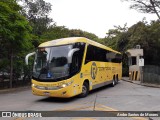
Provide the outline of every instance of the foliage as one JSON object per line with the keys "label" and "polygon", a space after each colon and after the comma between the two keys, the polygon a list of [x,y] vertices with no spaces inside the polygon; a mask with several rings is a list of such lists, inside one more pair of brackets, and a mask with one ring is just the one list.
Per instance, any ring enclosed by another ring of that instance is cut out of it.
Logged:
{"label": "foliage", "polygon": [[123,53],[128,49],[134,48],[137,45],[141,45],[141,49],[142,47],[144,50],[144,54],[145,64],[154,65],[160,65],[158,61],[160,61],[160,56],[156,55],[160,52],[160,33],[159,35],[160,27],[160,22],[158,21],[152,21],[151,23],[147,23],[147,22],[143,20],[133,25],[126,30],[124,31],[120,31],[119,28],[116,28],[109,31],[109,32],[113,34],[112,37],[109,37],[105,38],[106,44],[115,49],[122,52]]}
{"label": "foliage", "polygon": [[97,41],[98,41],[98,38],[95,34],[84,31],[83,31],[79,29],[71,29],[70,32],[70,37],[85,37],[92,40]]}
{"label": "foliage", "polygon": [[29,25],[27,20],[19,13],[19,11],[21,8],[16,2],[15,0],[4,0],[0,2],[0,49],[4,51],[3,53],[0,53],[0,55],[3,55],[3,59],[0,60],[2,66],[4,62],[5,64],[5,65],[0,67],[3,67],[4,69],[9,62],[10,64],[10,87],[12,87],[12,76],[14,68],[13,69],[14,65],[13,59],[17,59],[17,55],[21,53],[20,52],[27,48],[31,47],[31,45],[29,41],[30,37],[30,33],[31,29],[30,25]]}
{"label": "foliage", "polygon": [[67,37],[69,37],[69,29],[65,28],[65,26],[59,26],[53,25],[51,26],[47,29],[47,30],[42,36],[41,38],[44,39],[41,41],[45,41],[57,39]]}
{"label": "foliage", "polygon": [[53,25],[51,26],[47,29],[47,30],[41,37],[42,40],[40,41],[42,42],[46,41],[51,40],[62,38],[69,37],[84,37],[97,41],[99,40],[97,36],[95,34],[80,30],[81,29],[77,30],[79,29],[71,29],[71,30],[67,28],[64,26],[59,26]]}
{"label": "foliage", "polygon": [[123,27],[119,26],[115,26],[114,25],[115,29],[110,29],[107,34],[107,38],[106,36],[103,40],[105,45],[106,45],[114,49],[122,52],[126,50],[125,46],[124,45],[128,43],[128,35],[127,31],[128,29],[127,24],[123,24],[125,25]]}
{"label": "foliage", "polygon": [[132,2],[131,6],[130,7],[131,9],[135,9],[141,12],[146,13],[155,13],[160,21],[160,14],[159,16],[160,10],[160,1],[158,0],[124,0],[122,1],[127,1]]}
{"label": "foliage", "polygon": [[22,14],[26,17],[33,29],[32,32],[33,34],[39,37],[44,33],[42,32],[45,32],[50,24],[53,20],[50,18],[48,16],[51,10],[51,4],[46,2],[43,0],[21,0],[23,3],[23,7]]}

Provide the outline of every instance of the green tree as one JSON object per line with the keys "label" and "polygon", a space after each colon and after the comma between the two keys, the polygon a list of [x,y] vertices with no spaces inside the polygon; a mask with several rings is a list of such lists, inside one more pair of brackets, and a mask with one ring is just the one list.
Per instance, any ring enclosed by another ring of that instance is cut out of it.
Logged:
{"label": "green tree", "polygon": [[64,26],[59,26],[53,25],[49,27],[46,32],[42,35],[41,39],[43,40],[41,41],[45,41],[57,39],[68,37],[69,37],[69,31],[70,33],[69,29]]}
{"label": "green tree", "polygon": [[4,59],[0,61],[3,65],[4,60],[7,60],[4,62],[8,64],[10,61],[10,87],[12,87],[13,73],[14,59],[17,59],[17,56],[23,48],[27,48],[31,47],[30,40],[29,42],[30,37],[30,33],[31,29],[30,25],[29,25],[27,20],[20,14],[21,7],[16,3],[16,0],[1,0],[0,3],[0,46],[1,50],[4,50],[3,53],[1,52],[4,56],[3,57]]}
{"label": "green tree", "polygon": [[122,52],[126,50],[125,46],[127,45],[128,41],[128,32],[127,34],[128,29],[127,24],[123,24],[125,25],[123,27],[119,26],[114,26],[114,29],[110,29],[106,34],[108,35],[103,39],[105,45],[106,45],[114,49]]}
{"label": "green tree", "polygon": [[73,37],[85,37],[92,40],[96,41],[100,40],[99,39],[95,34],[84,31],[83,31],[79,29],[71,29],[70,31],[70,35],[68,36]]}
{"label": "green tree", "polygon": [[27,19],[32,28],[32,44],[33,44],[35,48],[39,46],[38,45],[42,42],[44,41],[42,40],[44,36],[48,30],[48,27],[49,29],[51,23],[53,22],[52,18],[50,18],[48,17],[51,10],[51,4],[47,2],[46,2],[43,0],[18,0],[20,1],[24,4],[21,4],[22,8],[21,12]]}
{"label": "green tree", "polygon": [[41,43],[43,40],[43,42],[48,40],[52,40],[61,38],[70,37],[84,37],[88,38],[92,40],[98,41],[99,39],[95,34],[80,30],[81,29],[76,30],[78,29],[71,29],[71,30],[67,28],[64,26],[56,26],[55,24],[51,26],[47,29],[47,31],[42,35],[41,39]]}
{"label": "green tree", "polygon": [[22,14],[23,12],[23,14],[27,19],[32,27],[33,28],[32,33],[40,38],[42,34],[46,31],[51,22],[52,22],[54,21],[50,18],[48,16],[51,10],[51,4],[47,2],[46,2],[43,0],[21,0],[23,3],[22,8],[23,6]]}
{"label": "green tree", "polygon": [[160,63],[157,61],[160,61],[160,56],[158,56],[158,54],[160,51],[160,33],[159,35],[160,27],[160,21],[153,21],[149,23],[143,20],[139,22],[138,22],[127,29],[123,31],[120,31],[119,28],[116,28],[109,31],[109,37],[108,37],[103,40],[106,40],[105,44],[123,53],[128,49],[135,48],[136,45],[140,45],[144,50],[144,54],[145,64],[152,65],[160,65]]}

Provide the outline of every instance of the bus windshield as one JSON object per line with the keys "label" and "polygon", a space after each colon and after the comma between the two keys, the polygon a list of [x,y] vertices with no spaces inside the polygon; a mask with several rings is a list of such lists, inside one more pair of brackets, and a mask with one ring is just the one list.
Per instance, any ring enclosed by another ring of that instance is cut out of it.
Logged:
{"label": "bus windshield", "polygon": [[68,56],[69,51],[72,49],[72,45],[66,45],[62,46],[51,47],[43,48],[39,48],[36,53],[36,56],[34,64],[33,72],[33,76],[34,78],[43,79],[55,79],[59,78],[66,77],[69,75],[69,69]]}

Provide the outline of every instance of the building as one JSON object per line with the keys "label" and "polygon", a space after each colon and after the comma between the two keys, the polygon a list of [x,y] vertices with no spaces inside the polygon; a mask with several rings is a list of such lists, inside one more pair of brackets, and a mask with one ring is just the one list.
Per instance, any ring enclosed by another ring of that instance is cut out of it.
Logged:
{"label": "building", "polygon": [[140,67],[144,65],[143,53],[143,49],[140,48],[140,45],[136,45],[136,47],[132,49],[128,49],[126,53],[128,57],[129,72],[129,79],[132,80],[141,80],[142,78],[142,67]]}

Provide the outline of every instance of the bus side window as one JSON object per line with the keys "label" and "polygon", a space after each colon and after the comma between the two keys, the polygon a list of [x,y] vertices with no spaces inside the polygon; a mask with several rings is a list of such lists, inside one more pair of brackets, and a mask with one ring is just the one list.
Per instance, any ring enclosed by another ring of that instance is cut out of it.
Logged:
{"label": "bus side window", "polygon": [[88,45],[86,55],[85,64],[91,61],[94,61],[95,51],[93,46],[92,45]]}
{"label": "bus side window", "polygon": [[77,48],[80,50],[78,51],[77,51],[73,54],[71,66],[70,71],[71,75],[73,75],[79,72],[81,68],[83,58],[85,46],[86,44],[82,42],[80,43],[79,41],[77,44],[76,42],[73,46],[73,48]]}
{"label": "bus side window", "polygon": [[76,73],[80,70],[81,62],[80,58],[79,55],[80,57],[79,52],[75,52],[73,55],[72,59],[71,68],[70,70],[71,74],[75,74]]}

